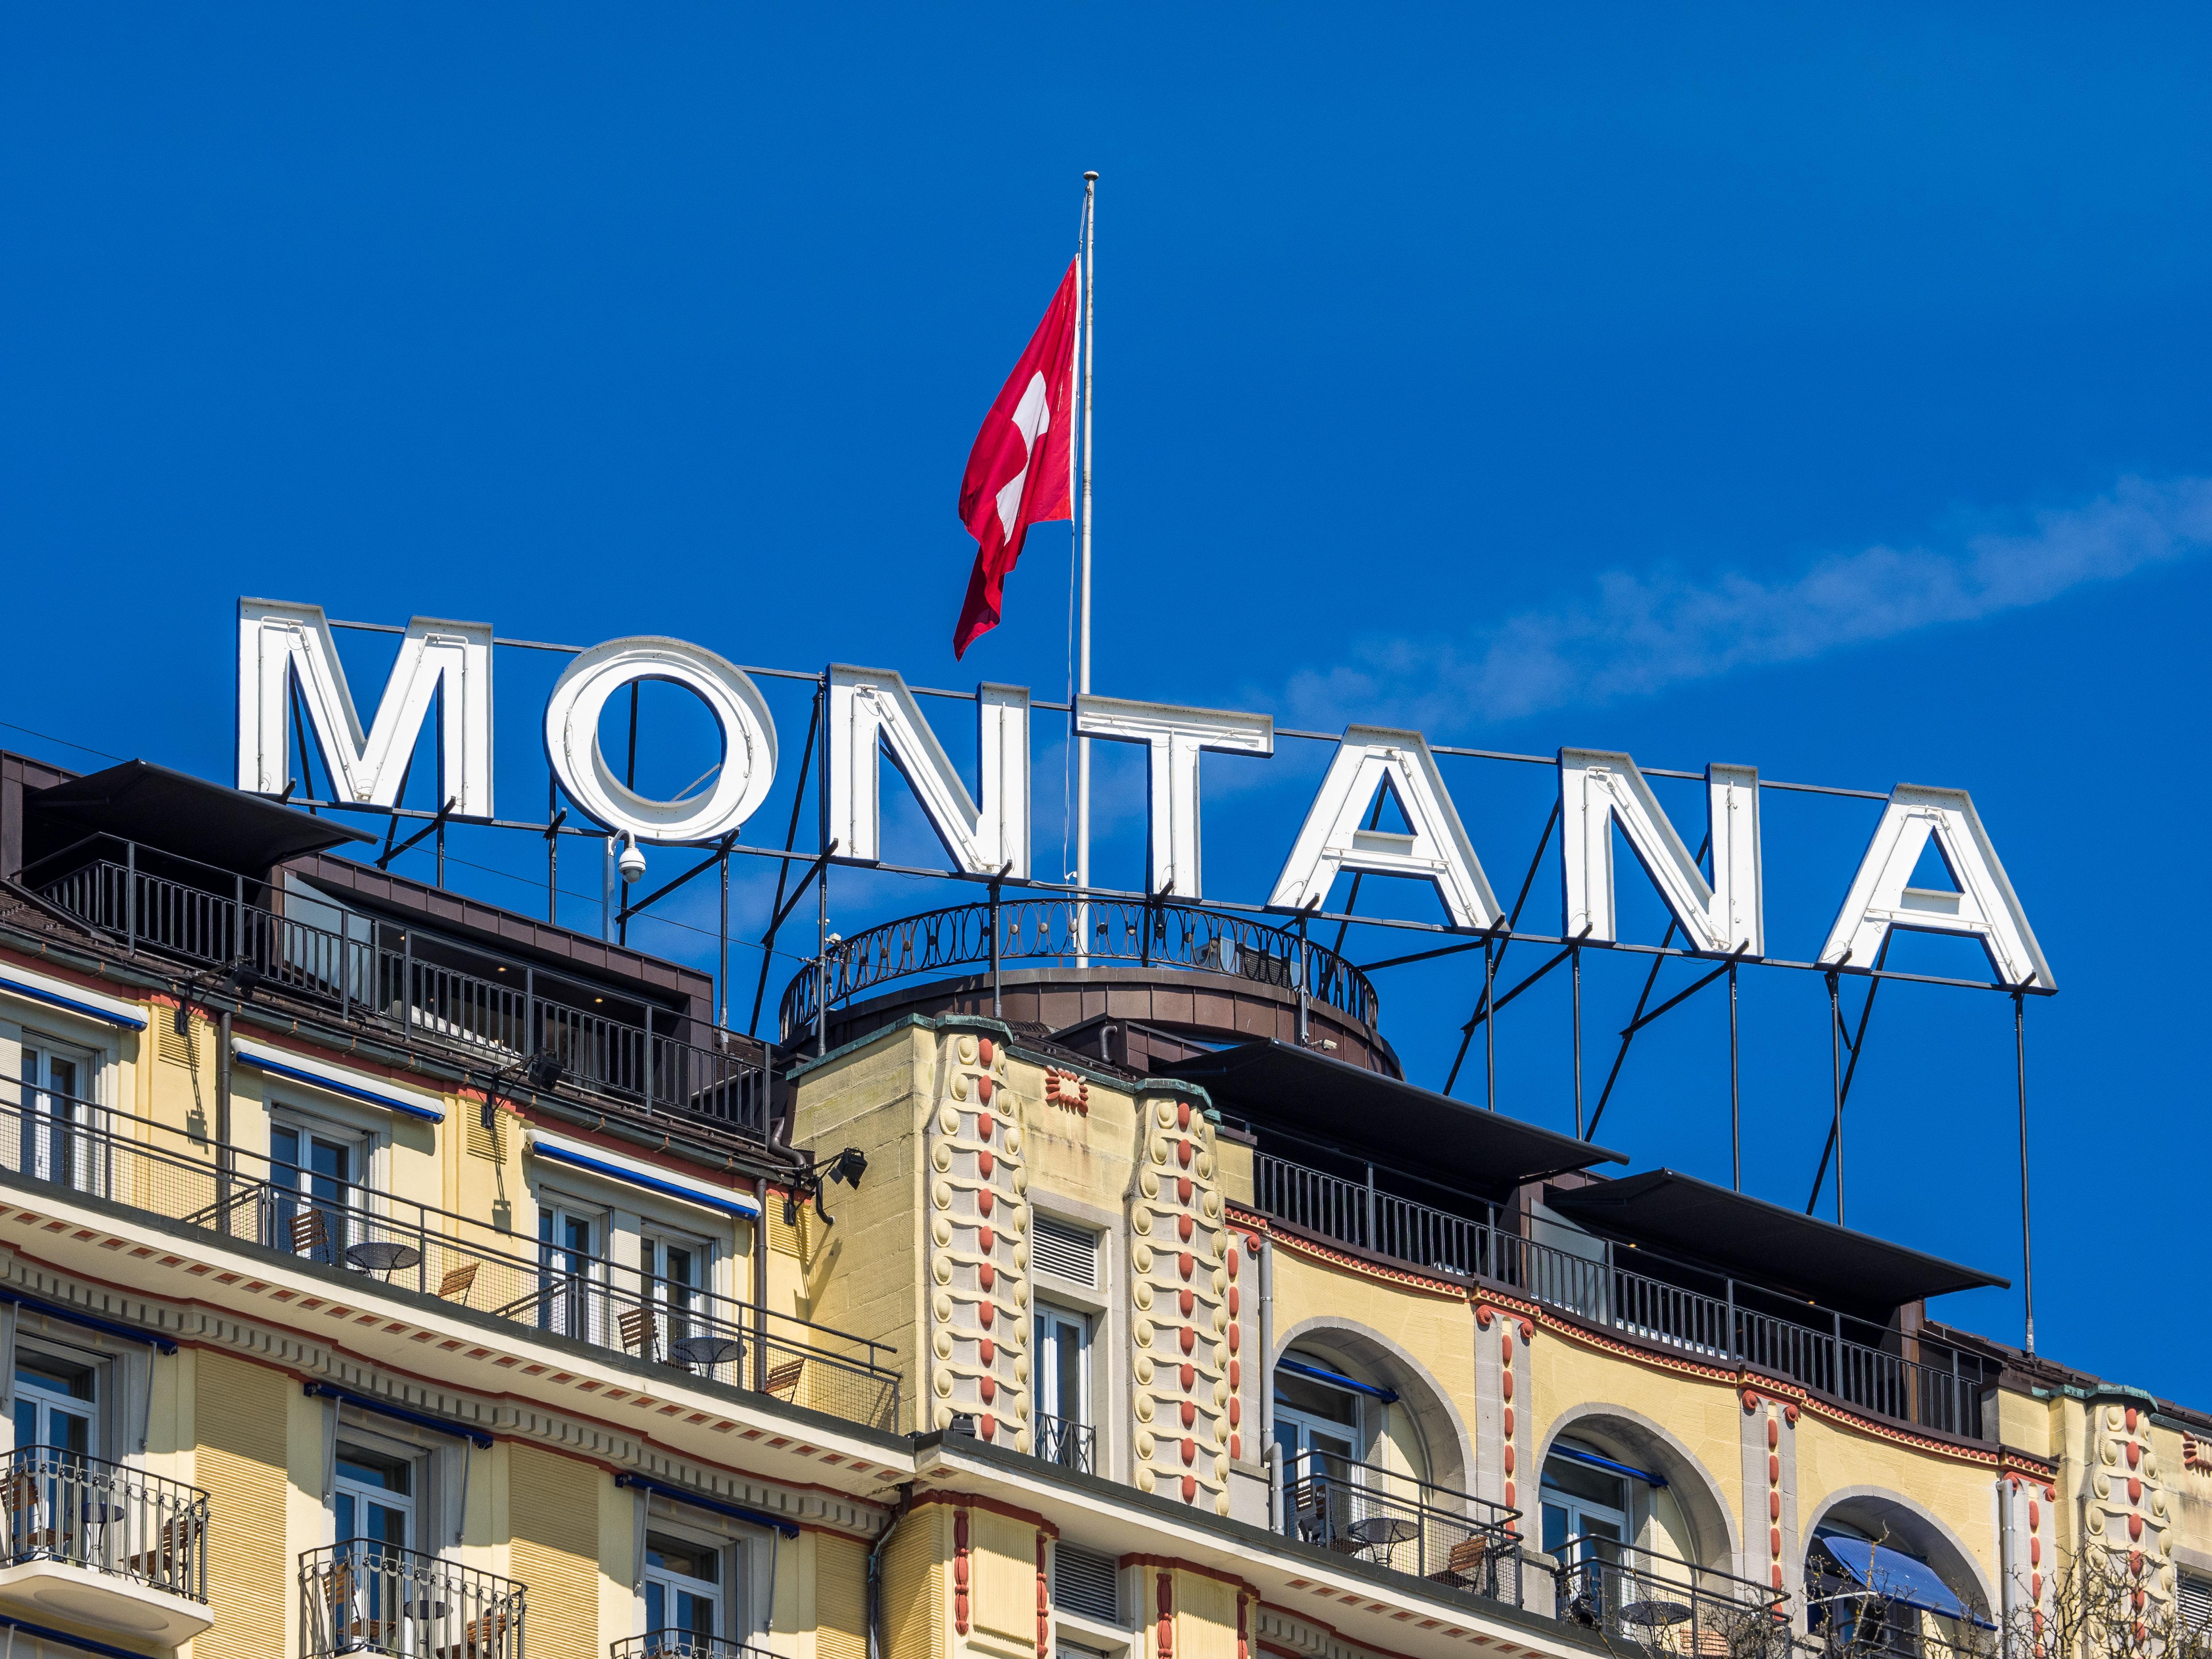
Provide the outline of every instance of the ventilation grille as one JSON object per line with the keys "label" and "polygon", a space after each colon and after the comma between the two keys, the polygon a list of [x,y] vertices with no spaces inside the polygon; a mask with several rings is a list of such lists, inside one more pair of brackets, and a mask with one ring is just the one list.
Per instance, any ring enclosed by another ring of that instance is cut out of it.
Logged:
{"label": "ventilation grille", "polygon": [[2185,1632],[2202,1632],[2212,1624],[2212,1579],[2184,1571],[2177,1575],[2176,1593],[2181,1621]]}
{"label": "ventilation grille", "polygon": [[1117,1587],[1118,1571],[1114,1557],[1062,1542],[1056,1545],[1053,1596],[1054,1606],[1110,1626],[1120,1624]]}
{"label": "ventilation grille", "polygon": [[470,1156],[496,1163],[504,1163],[506,1157],[506,1129],[507,1114],[495,1110],[488,1115],[479,1107],[467,1110],[466,1150]]}
{"label": "ventilation grille", "polygon": [[157,1008],[152,1023],[156,1030],[156,1051],[161,1060],[189,1067],[196,1066],[198,1060],[198,1022],[187,1019],[187,1032],[181,1033],[177,1030],[174,1010]]}
{"label": "ventilation grille", "polygon": [[1032,1241],[1032,1262],[1038,1270],[1050,1273],[1077,1284],[1095,1288],[1097,1279],[1097,1236],[1092,1232],[1041,1214],[1036,1215]]}

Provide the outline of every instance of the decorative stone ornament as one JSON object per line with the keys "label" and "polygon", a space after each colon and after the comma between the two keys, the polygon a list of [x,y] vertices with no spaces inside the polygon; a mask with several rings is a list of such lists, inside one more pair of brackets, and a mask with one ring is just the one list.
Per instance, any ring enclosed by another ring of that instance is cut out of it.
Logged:
{"label": "decorative stone ornament", "polygon": [[1231,1367],[1240,1364],[1241,1330],[1231,1314],[1231,1233],[1226,1226],[1212,1125],[1188,1099],[1153,1097],[1139,1101],[1140,1149],[1129,1204],[1133,1361],[1133,1441],[1136,1486],[1144,1492],[1161,1491],[1226,1516],[1230,1510]]}
{"label": "decorative stone ornament", "polygon": [[975,1417],[980,1438],[1027,1452],[1033,1438],[1029,1337],[1030,1288],[1024,1139],[1015,1095],[1005,1086],[1005,1049],[990,1037],[961,1032],[942,1045],[943,1097],[930,1116],[925,1133],[929,1182],[929,1420],[943,1430],[957,1413]]}

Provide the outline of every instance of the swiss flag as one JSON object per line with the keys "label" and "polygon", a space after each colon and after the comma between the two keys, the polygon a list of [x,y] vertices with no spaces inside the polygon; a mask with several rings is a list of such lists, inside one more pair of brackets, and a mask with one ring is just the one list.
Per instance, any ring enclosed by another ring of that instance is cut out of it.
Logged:
{"label": "swiss flag", "polygon": [[967,462],[958,499],[958,516],[980,546],[952,642],[957,659],[978,636],[1000,623],[1003,583],[1019,557],[1031,525],[1071,518],[1071,417],[1079,284],[1078,262],[1073,260],[1047,312],[983,422]]}

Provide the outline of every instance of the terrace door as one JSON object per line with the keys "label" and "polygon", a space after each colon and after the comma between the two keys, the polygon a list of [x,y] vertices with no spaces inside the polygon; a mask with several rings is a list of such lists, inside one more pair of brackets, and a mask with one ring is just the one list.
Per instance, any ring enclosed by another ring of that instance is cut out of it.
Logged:
{"label": "terrace door", "polygon": [[611,1327],[605,1306],[605,1257],[607,1218],[603,1212],[575,1206],[550,1194],[541,1198],[539,1327],[586,1341],[605,1343]]}
{"label": "terrace door", "polygon": [[356,1181],[362,1173],[359,1144],[305,1126],[278,1122],[270,1127],[270,1157],[276,1248],[332,1265],[343,1265]]}
{"label": "terrace door", "polygon": [[106,1492],[95,1490],[98,1467],[88,1461],[97,1457],[97,1369],[48,1354],[19,1352],[15,1358],[14,1415],[16,1452],[6,1492],[12,1559],[21,1560],[34,1552],[50,1553],[65,1559],[77,1559],[88,1523],[106,1520]]}
{"label": "terrace door", "polygon": [[88,1055],[53,1044],[27,1032],[21,1053],[18,1139],[20,1171],[37,1180],[82,1190],[92,1190],[95,1143],[82,1130],[91,1107],[84,1094],[91,1070]]}
{"label": "terrace door", "polygon": [[439,1616],[428,1611],[433,1586],[416,1583],[416,1568],[410,1555],[416,1531],[415,1468],[408,1462],[340,1440],[332,1483],[333,1525],[338,1559],[330,1591],[336,1621],[347,1641],[357,1646],[386,1653],[414,1652],[409,1626]]}

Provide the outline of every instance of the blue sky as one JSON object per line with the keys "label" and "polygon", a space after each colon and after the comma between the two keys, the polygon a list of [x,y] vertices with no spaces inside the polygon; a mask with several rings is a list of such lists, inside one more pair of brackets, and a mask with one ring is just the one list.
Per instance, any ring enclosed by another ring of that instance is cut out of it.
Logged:
{"label": "blue sky", "polygon": [[[948,642],[972,550],[952,511],[968,443],[1072,251],[1083,168],[1101,182],[1097,428],[1097,690],[1273,713],[1286,725],[1416,721],[1438,740],[1540,753],[1566,744],[1881,790],[1901,780],[1971,788],[2065,988],[2029,1012],[2041,1348],[2122,1381],[2190,1397],[2207,1352],[2176,1227],[2203,1131],[2191,923],[2207,901],[2201,860],[2179,857],[2209,803],[2194,765],[2211,540],[2210,21],[2200,11],[1778,8],[1347,13],[1316,8],[768,11],[17,6],[0,20],[0,553],[15,623],[0,670],[0,720],[103,750],[229,774],[234,599],[266,594],[380,623],[445,614],[556,641],[670,632],[750,663],[884,663],[924,684],[1066,685],[1066,535],[1041,531],[1008,589],[1007,623],[955,666]],[[2001,997],[1886,991],[1850,1109],[1851,1222],[2018,1277],[2011,1019]],[[1743,997],[1747,1186],[1802,1206],[1827,1121],[1825,999],[1815,977],[1747,975]],[[1639,1041],[1601,1137],[1637,1160],[1728,1178],[1724,1009],[1709,993]],[[1287,741],[1272,763],[1209,763],[1208,890],[1262,897],[1327,755]],[[1814,953],[1873,822],[1870,806],[1768,796],[1769,926],[1778,955]],[[1500,1103],[1540,1122],[1571,1121],[1565,987],[1547,981],[1501,1025]],[[1516,885],[1547,805],[1542,769],[1462,766],[1447,775],[1494,882]],[[1463,966],[1383,974],[1384,1024],[1418,1081],[1441,1084],[1472,997]],[[539,811],[537,714],[558,660],[509,653],[499,665],[501,811]],[[1101,754],[1100,879],[1140,881],[1142,780],[1133,751]],[[641,776],[672,792],[712,758],[702,719],[672,699],[653,706]],[[528,908],[532,852],[457,834],[457,884]],[[884,877],[839,876],[835,927],[946,900]],[[1637,965],[1593,961],[1588,1065],[1601,1074]],[[1061,747],[1040,731],[1038,867],[1057,863]],[[637,939],[704,961],[707,895]],[[1984,1291],[1942,1311],[2016,1339],[2019,1295]],[[757,935],[768,897],[757,867],[738,883],[744,929]],[[1658,910],[1624,877],[1631,931],[1656,937]],[[893,811],[894,851],[929,854],[912,813]],[[348,645],[364,699],[388,658]],[[98,759],[12,730],[7,743],[88,765]],[[785,744],[804,733],[804,704],[775,693]],[[1935,972],[1972,963],[1924,942],[1910,959]],[[1556,927],[1557,896],[1540,884],[1528,920]],[[1696,791],[1663,797],[1696,838]],[[781,786],[750,839],[781,834]]]}

